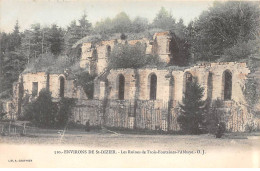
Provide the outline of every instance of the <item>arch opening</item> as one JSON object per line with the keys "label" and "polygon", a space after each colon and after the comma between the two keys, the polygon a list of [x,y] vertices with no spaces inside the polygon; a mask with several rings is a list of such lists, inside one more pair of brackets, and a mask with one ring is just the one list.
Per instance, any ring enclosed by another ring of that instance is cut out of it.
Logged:
{"label": "arch opening", "polygon": [[210,71],[208,75],[207,86],[207,96],[208,100],[211,100],[212,99],[213,87],[213,73],[211,72]]}
{"label": "arch opening", "polygon": [[119,80],[117,81],[119,81],[118,92],[118,99],[120,100],[124,100],[125,97],[124,96],[125,91],[124,93],[125,85],[125,78],[122,74],[119,76]]}
{"label": "arch opening", "polygon": [[193,81],[193,77],[191,73],[190,72],[186,72],[184,78],[184,96],[187,97],[187,94],[190,93],[189,90],[189,88],[191,84]]}
{"label": "arch opening", "polygon": [[59,95],[60,97],[64,97],[65,81],[64,77],[60,77],[60,90]]}
{"label": "arch opening", "polygon": [[224,100],[231,100],[232,94],[232,74],[229,70],[225,70],[227,71],[224,71],[223,76],[223,83],[224,85],[223,90],[223,94]]}
{"label": "arch opening", "polygon": [[154,74],[153,73],[150,77],[150,100],[156,100],[157,90],[157,76]]}
{"label": "arch opening", "polygon": [[111,53],[111,46],[109,44],[107,47],[107,57],[110,57]]}

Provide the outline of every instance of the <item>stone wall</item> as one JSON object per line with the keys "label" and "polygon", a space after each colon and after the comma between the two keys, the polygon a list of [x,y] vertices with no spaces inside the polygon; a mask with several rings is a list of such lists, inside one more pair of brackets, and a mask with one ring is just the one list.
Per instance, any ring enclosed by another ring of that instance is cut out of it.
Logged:
{"label": "stone wall", "polygon": [[[150,92],[150,75],[155,74],[157,78],[157,86],[156,99],[161,100],[167,101],[171,98],[177,101],[182,101],[183,96],[185,89],[185,73],[191,73],[194,78],[198,80],[198,82],[204,89],[204,101],[209,95],[208,87],[209,83],[208,79],[210,72],[212,75],[212,90],[211,96],[212,100],[223,99],[223,92],[224,86],[223,73],[226,71],[230,71],[232,75],[232,100],[242,103],[246,103],[244,97],[242,89],[244,85],[247,76],[249,72],[250,72],[245,63],[217,63],[205,64],[189,68],[185,68],[178,70],[172,70],[169,68],[162,69],[150,68],[140,69],[136,70],[132,69],[127,69],[111,70],[107,78],[110,90],[109,99],[118,99],[118,85],[119,83],[118,76],[123,75],[125,79],[125,89],[124,91],[126,100],[131,100],[135,99],[136,90],[138,90],[138,94],[137,99],[142,100],[149,100]],[[171,77],[173,78],[171,87]],[[138,79],[138,85],[135,84]]]}
{"label": "stone wall", "polygon": [[38,89],[37,96],[38,96],[40,91],[45,88],[48,88],[51,93],[53,98],[60,98],[60,90],[61,78],[64,78],[64,97],[71,98],[87,99],[87,98],[83,90],[80,86],[76,86],[74,83],[74,80],[67,80],[65,75],[63,74],[50,74],[43,72],[39,72],[35,73],[29,73],[21,74],[18,83],[14,84],[13,89],[16,92],[12,93],[15,94],[14,98],[18,99],[18,95],[15,95],[16,94],[18,93],[18,84],[22,84],[23,86],[24,95],[29,94],[27,95],[32,95],[33,87],[33,82],[37,82],[38,84]]}
{"label": "stone wall", "polygon": [[73,116],[72,120],[76,123],[85,125],[88,120],[90,121],[90,125],[93,126],[100,126],[102,123],[103,113],[102,101],[96,100],[78,100],[76,106],[75,105],[72,111],[73,111]]}

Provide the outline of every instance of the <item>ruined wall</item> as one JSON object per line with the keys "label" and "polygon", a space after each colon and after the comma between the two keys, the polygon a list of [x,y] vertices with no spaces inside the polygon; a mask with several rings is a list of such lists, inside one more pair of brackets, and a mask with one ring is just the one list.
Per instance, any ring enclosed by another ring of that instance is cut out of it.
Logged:
{"label": "ruined wall", "polygon": [[91,43],[83,43],[81,48],[82,52],[81,51],[80,66],[82,68],[88,68],[89,66],[89,58],[93,57],[92,56],[91,45]]}
{"label": "ruined wall", "polygon": [[[74,80],[67,80],[65,75],[63,74],[48,74],[44,72],[39,72],[35,73],[31,73],[21,74],[20,77],[20,82],[17,83],[23,82],[24,97],[26,94],[31,95],[32,95],[33,87],[33,82],[37,82],[38,84],[38,88],[37,97],[42,88],[49,88],[49,90],[52,94],[52,97],[57,99],[61,97],[60,93],[61,83],[61,79],[64,78],[64,97],[72,98],[87,99],[87,98],[82,88],[74,84]],[[14,85],[14,93],[13,99],[19,100],[18,99],[18,85]]]}
{"label": "ruined wall", "polygon": [[169,100],[170,90],[170,78],[166,78],[166,77],[169,73],[169,71],[165,69],[166,70],[159,70],[155,68],[153,69],[140,69],[139,68],[138,73],[140,80],[139,86],[140,86],[138,99],[143,100],[150,100],[150,88],[151,78],[150,78],[152,74],[156,75],[157,79],[156,98],[158,100],[168,101]]}
{"label": "ruined wall", "polygon": [[33,87],[33,82],[37,82],[38,84],[38,88],[37,95],[39,95],[40,90],[44,88],[46,88],[47,80],[47,76],[45,72],[39,72],[35,73],[28,73],[19,75],[23,78],[22,81],[23,79],[24,94],[27,94],[32,95]]}
{"label": "ruined wall", "polygon": [[170,45],[171,37],[169,32],[168,31],[166,32],[155,33],[153,37],[154,42],[153,43],[153,49],[154,53],[159,55],[160,59],[164,62],[169,63],[170,61],[170,48],[169,50]]}
{"label": "ruined wall", "polygon": [[101,41],[94,44],[95,43],[83,43],[82,48],[82,55],[80,61],[80,67],[82,68],[86,68],[92,75],[94,74],[98,74],[102,73],[107,66],[107,62],[109,55],[109,51],[113,51],[112,50],[117,41],[115,40],[110,40],[108,41]]}
{"label": "ruined wall", "polygon": [[130,99],[134,99],[136,87],[135,88],[135,83],[136,79],[134,70],[132,69],[121,69],[117,70],[112,70],[107,78],[108,78],[109,91],[110,91],[108,99],[118,99],[119,93],[118,88],[119,90],[119,76],[122,75],[123,75],[125,79],[124,94],[124,99],[126,100]]}
{"label": "ruined wall", "polygon": [[[221,121],[224,121],[227,125],[227,131],[245,131],[247,125],[253,123],[258,126],[259,124],[251,113],[247,110],[243,93],[243,88],[247,75],[250,72],[245,63],[237,63],[231,62],[229,63],[212,63],[202,64],[188,68],[184,68],[174,69],[170,67],[162,69],[150,68],[136,69],[127,69],[111,70],[107,77],[108,81],[107,88],[104,81],[100,81],[96,80],[95,88],[96,98],[101,97],[99,98],[102,102],[104,99],[104,90],[108,89],[108,102],[106,107],[105,122],[106,126],[131,128],[133,127],[143,129],[163,130],[178,131],[180,128],[177,122],[177,118],[180,113],[178,103],[181,103],[184,95],[186,83],[186,74],[189,73],[192,75],[193,79],[197,79],[199,84],[205,89],[203,99],[206,100],[209,96],[212,101],[219,99],[224,101],[224,106],[217,109],[221,115]],[[228,70],[232,76],[232,94],[230,100],[224,100],[223,96],[224,82],[223,73]],[[157,78],[156,99],[154,100],[150,100],[150,93],[151,75],[155,74]],[[124,96],[125,96],[124,100],[119,100],[119,81],[118,79],[120,75],[124,76],[125,80]],[[209,74],[212,74],[212,80],[208,80]],[[210,87],[211,91],[207,91]]]}
{"label": "ruined wall", "polygon": [[[198,80],[198,82],[204,89],[204,95],[203,100],[207,99],[208,95],[208,81],[209,73],[213,74],[212,75],[212,100],[220,99],[223,100],[224,82],[223,73],[226,71],[230,71],[232,75],[232,95],[231,99],[237,102],[246,103],[244,97],[242,89],[244,85],[247,74],[250,72],[245,63],[234,63],[232,62],[228,63],[218,63],[204,64],[186,69],[172,71],[168,68],[162,69],[151,68],[139,69],[135,73],[134,69],[129,69],[111,70],[108,79],[110,87],[110,99],[118,99],[118,77],[121,73],[125,78],[125,91],[126,99],[134,99],[134,94],[137,87],[139,91],[138,93],[139,95],[137,98],[140,100],[149,100],[150,92],[150,77],[153,73],[157,78],[157,86],[156,99],[161,100],[168,101],[171,96],[173,100],[182,101],[186,83],[185,78],[185,74],[188,73],[192,74],[193,78]],[[170,86],[170,79],[171,75],[173,78],[173,87]],[[135,84],[138,76],[139,78],[138,88]]]}
{"label": "ruined wall", "polygon": [[76,123],[85,125],[85,124],[89,119],[91,127],[92,126],[99,126],[101,125],[102,117],[102,102],[98,100],[79,100],[78,99],[77,104],[72,110],[73,114],[73,116],[72,120]]}
{"label": "ruined wall", "polygon": [[146,45],[146,54],[155,54],[159,55],[159,56],[163,62],[169,63],[171,54],[169,48],[170,44],[171,36],[169,32],[161,32],[154,34],[152,41],[146,38],[145,38],[134,40],[125,40],[117,39],[97,42],[95,43],[87,42],[82,44],[82,50],[80,62],[80,67],[83,68],[87,69],[92,74],[101,74],[107,66],[107,64],[109,56],[109,51],[112,51],[115,45],[118,43],[124,44],[127,43],[131,45],[135,45],[137,43],[141,43]]}

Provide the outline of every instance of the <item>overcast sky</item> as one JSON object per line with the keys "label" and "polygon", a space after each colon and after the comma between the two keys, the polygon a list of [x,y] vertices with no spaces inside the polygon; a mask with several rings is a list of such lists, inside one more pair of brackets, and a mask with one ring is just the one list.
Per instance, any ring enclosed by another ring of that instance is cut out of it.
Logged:
{"label": "overcast sky", "polygon": [[31,24],[38,23],[42,25],[49,25],[53,23],[63,27],[68,25],[73,19],[77,19],[86,11],[89,21],[94,24],[101,19],[108,17],[113,18],[117,14],[122,11],[126,12],[130,17],[132,19],[137,16],[147,17],[151,23],[156,14],[162,6],[171,12],[176,19],[183,18],[186,25],[188,23],[200,14],[203,10],[207,10],[212,5],[212,1],[184,1],[162,0],[0,0],[0,27],[1,31],[9,32],[12,31],[16,20],[18,19],[22,30],[29,28]]}

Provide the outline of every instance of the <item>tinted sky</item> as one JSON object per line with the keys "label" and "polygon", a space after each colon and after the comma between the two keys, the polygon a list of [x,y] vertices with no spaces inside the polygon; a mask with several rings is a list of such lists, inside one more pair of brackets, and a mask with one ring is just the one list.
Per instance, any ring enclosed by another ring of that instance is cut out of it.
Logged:
{"label": "tinted sky", "polygon": [[0,0],[0,27],[1,31],[11,32],[16,20],[18,19],[22,30],[29,28],[31,24],[38,23],[42,25],[48,25],[55,23],[62,27],[66,26],[74,19],[79,19],[85,10],[88,16],[88,20],[93,23],[107,17],[113,18],[118,12],[125,11],[132,19],[137,16],[147,17],[151,22],[156,14],[162,6],[171,12],[176,19],[183,18],[186,25],[190,21],[199,16],[199,15],[203,10],[207,10],[213,3],[209,1],[183,1],[161,0],[92,0]]}

